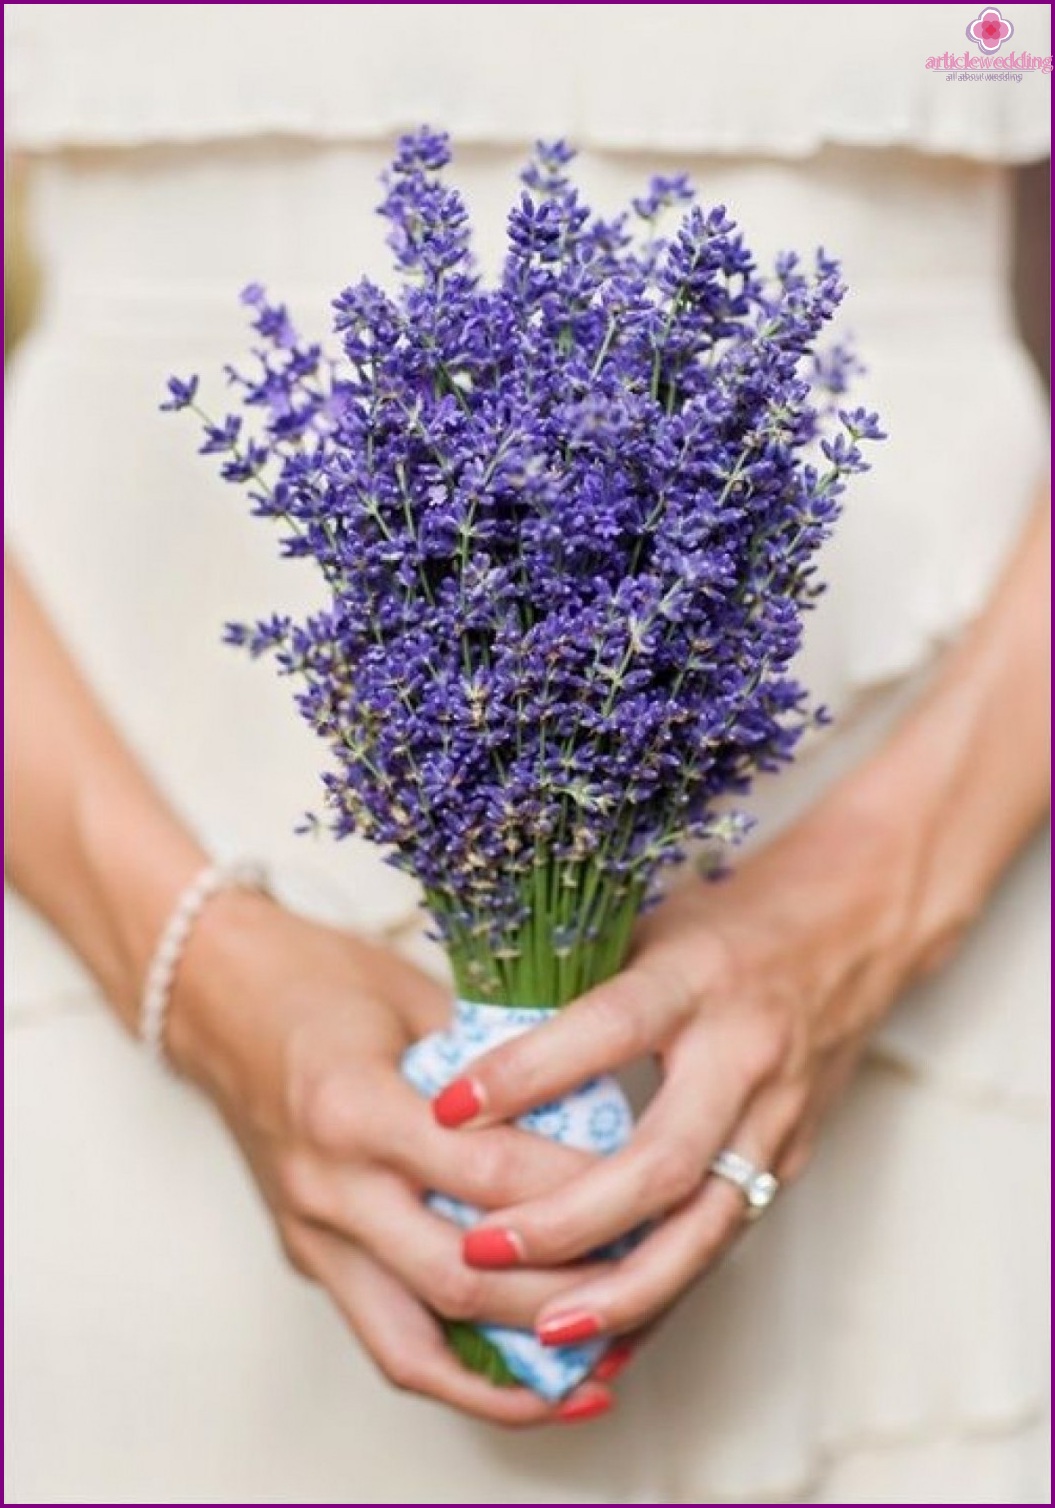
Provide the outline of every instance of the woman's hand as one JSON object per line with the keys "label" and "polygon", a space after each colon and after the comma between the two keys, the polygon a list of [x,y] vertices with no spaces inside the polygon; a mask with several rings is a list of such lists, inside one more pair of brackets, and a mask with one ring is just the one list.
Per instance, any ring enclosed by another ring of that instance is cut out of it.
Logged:
{"label": "woman's hand", "polygon": [[433,1313],[455,1319],[487,1319],[529,1327],[536,1312],[569,1285],[566,1273],[479,1274],[464,1263],[457,1228],[424,1208],[421,1192],[431,1187],[485,1208],[530,1200],[582,1168],[586,1158],[512,1128],[494,1127],[467,1148],[463,1139],[435,1124],[424,1101],[399,1076],[399,1058],[411,1041],[438,1026],[449,1012],[443,989],[388,950],[289,914],[261,897],[228,892],[213,901],[196,928],[181,966],[169,1021],[169,1048],[176,1066],[207,1089],[241,1147],[272,1213],[285,1250],[298,1270],[323,1285],[381,1370],[395,1385],[441,1399],[469,1413],[512,1425],[600,1413],[608,1400],[605,1390],[591,1383],[557,1410],[523,1389],[499,1388],[466,1370],[448,1349]]}
{"label": "woman's hand", "polygon": [[[651,1218],[666,1217],[632,1253],[542,1305],[536,1319],[541,1336],[555,1343],[593,1333],[634,1330],[662,1311],[720,1255],[745,1222],[746,1201],[735,1185],[707,1174],[717,1152],[730,1147],[787,1182],[804,1168],[825,1112],[849,1078],[868,1039],[909,970],[905,907],[912,888],[897,827],[885,832],[846,812],[828,811],[751,860],[721,886],[686,883],[645,920],[625,972],[564,1010],[553,1022],[500,1048],[473,1064],[471,1084],[480,1107],[476,1125],[508,1119],[592,1076],[655,1053],[664,1079],[627,1148],[544,1195],[511,1204],[484,1222],[511,1232],[505,1248],[535,1267],[569,1262]],[[487,1259],[488,1247],[472,1234],[465,1239],[467,1260]]]}
{"label": "woman's hand", "polygon": [[[488,1245],[533,1265],[565,1262],[659,1214],[667,1217],[629,1256],[543,1305],[535,1322],[547,1340],[633,1329],[661,1311],[718,1257],[744,1222],[745,1202],[739,1190],[707,1172],[720,1149],[732,1148],[786,1181],[802,1172],[827,1109],[851,1076],[871,1033],[907,981],[941,962],[979,913],[1008,863],[1043,818],[1049,794],[1050,509],[1043,498],[986,609],[945,661],[927,693],[881,749],[847,777],[790,831],[749,861],[724,886],[681,888],[642,927],[628,969],[542,1027],[484,1056],[447,1100],[480,1124],[504,1120],[646,1053],[657,1054],[665,1080],[627,1148],[547,1195],[510,1204],[485,1222],[512,1234]],[[467,1236],[467,1259],[489,1249]]]}

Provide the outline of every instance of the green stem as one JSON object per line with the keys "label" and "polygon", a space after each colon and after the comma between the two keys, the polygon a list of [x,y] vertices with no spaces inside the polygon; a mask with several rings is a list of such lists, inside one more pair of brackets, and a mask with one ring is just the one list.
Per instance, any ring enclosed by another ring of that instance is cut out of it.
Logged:
{"label": "green stem", "polygon": [[[623,965],[645,888],[643,877],[629,881],[604,873],[596,863],[540,861],[525,880],[524,898],[529,911],[510,958],[496,959],[485,931],[462,928],[448,939],[448,953],[457,989],[463,997],[497,1005],[559,1008],[610,976]],[[441,918],[450,935],[449,918]],[[428,897],[434,910],[437,897]]]}

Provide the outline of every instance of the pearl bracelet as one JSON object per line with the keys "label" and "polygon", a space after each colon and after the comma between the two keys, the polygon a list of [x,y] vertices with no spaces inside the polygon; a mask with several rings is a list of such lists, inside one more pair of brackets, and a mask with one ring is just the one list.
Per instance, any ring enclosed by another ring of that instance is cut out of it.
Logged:
{"label": "pearl bracelet", "polygon": [[221,865],[209,864],[198,873],[180,895],[164,927],[148,968],[141,1000],[139,1020],[139,1035],[148,1052],[160,1063],[166,1062],[164,1042],[165,1022],[177,968],[195,924],[208,902],[218,893],[229,888],[245,888],[267,893],[268,888],[266,872],[261,864],[245,860]]}

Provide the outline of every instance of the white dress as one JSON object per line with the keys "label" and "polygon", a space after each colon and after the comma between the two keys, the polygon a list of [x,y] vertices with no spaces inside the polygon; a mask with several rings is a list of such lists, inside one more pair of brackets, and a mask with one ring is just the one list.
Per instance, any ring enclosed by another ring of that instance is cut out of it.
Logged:
{"label": "white dress", "polygon": [[[458,173],[493,257],[517,163],[533,136],[562,133],[581,144],[587,189],[615,205],[657,167],[690,169],[708,199],[727,202],[757,249],[823,244],[842,255],[853,291],[845,316],[871,366],[863,391],[891,432],[827,559],[833,589],[815,620],[804,674],[840,715],[835,731],[755,803],[768,833],[877,742],[946,644],[981,606],[1025,518],[1047,451],[1043,402],[1008,309],[1007,163],[1046,155],[1050,75],[962,83],[925,68],[926,57],[964,49],[967,13],[951,6],[14,6],[9,123],[33,170],[33,228],[45,278],[42,316],[18,357],[10,404],[9,531],[58,623],[128,735],[187,817],[215,848],[263,855],[321,912],[416,948],[413,887],[362,846],[308,846],[291,828],[313,793],[319,751],[289,709],[285,687],[218,645],[223,620],[280,605],[302,584],[156,401],[166,372],[215,373],[245,342],[236,290],[259,277],[321,332],[329,295],[360,271],[384,272],[374,181],[398,128],[426,119],[454,132]],[[511,1437],[385,1388],[319,1293],[286,1271],[238,1157],[206,1103],[156,1071],[118,1029],[79,966],[16,898],[9,901],[9,1502],[1044,1502],[1045,854],[1038,843],[1024,854],[958,961],[900,1005],[807,1176],[681,1309],[621,1384],[619,1410],[591,1427]],[[1047,7],[1016,6],[1014,47],[1048,54]]]}

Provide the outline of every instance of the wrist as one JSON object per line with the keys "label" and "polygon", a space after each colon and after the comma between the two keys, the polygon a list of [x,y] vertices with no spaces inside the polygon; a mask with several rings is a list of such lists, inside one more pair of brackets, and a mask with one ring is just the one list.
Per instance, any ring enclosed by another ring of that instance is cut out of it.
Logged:
{"label": "wrist", "polygon": [[983,856],[970,843],[960,846],[955,779],[925,760],[920,764],[918,752],[893,744],[864,765],[833,790],[817,815],[831,829],[838,827],[847,837],[846,878],[851,893],[865,891],[870,896],[878,941],[905,984],[935,968],[952,955],[981,912],[994,877]]}
{"label": "wrist", "polygon": [[211,896],[195,920],[180,955],[172,982],[165,1023],[165,1056],[175,1071],[214,1094],[238,1075],[239,1044],[254,1035],[250,1012],[257,1011],[257,1001],[247,1002],[246,982],[259,967],[263,948],[286,913],[265,892],[232,885]]}
{"label": "wrist", "polygon": [[164,928],[182,892],[208,861],[204,849],[151,794],[133,787],[116,794],[96,786],[81,799],[76,808],[77,842],[86,877],[86,913],[81,931],[80,947],[108,999],[128,1026],[136,1031],[146,974]]}

